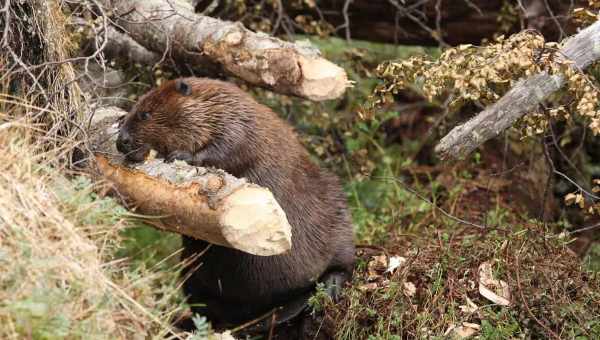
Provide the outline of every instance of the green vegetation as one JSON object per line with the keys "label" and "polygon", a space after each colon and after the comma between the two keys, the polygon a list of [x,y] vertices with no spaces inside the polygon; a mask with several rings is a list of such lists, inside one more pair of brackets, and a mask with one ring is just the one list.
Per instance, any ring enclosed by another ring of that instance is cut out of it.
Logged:
{"label": "green vegetation", "polygon": [[[440,106],[423,102],[417,94],[403,93],[413,103],[405,107],[387,106],[368,119],[363,119],[358,112],[376,84],[370,72],[380,62],[394,56],[407,56],[419,53],[440,53],[436,50],[396,47],[355,41],[347,48],[345,40],[331,39],[315,41],[327,57],[347,67],[355,84],[342,101],[319,104],[279,95],[259,89],[252,89],[258,100],[270,106],[297,127],[302,139],[317,160],[336,172],[344,181],[355,225],[360,256],[354,281],[341,304],[333,304],[321,290],[310,301],[316,313],[329,323],[329,333],[340,339],[391,339],[453,336],[466,323],[479,325],[476,334],[485,339],[503,339],[511,337],[547,337],[552,332],[562,337],[591,339],[600,336],[599,309],[600,294],[599,255],[595,245],[583,263],[569,248],[572,237],[557,237],[567,223],[542,224],[530,219],[532,208],[527,206],[536,196],[516,197],[520,187],[535,186],[516,172],[501,176],[495,174],[506,156],[494,146],[480,150],[468,160],[455,164],[442,164],[432,157],[431,148],[439,137],[434,124],[439,123]],[[126,232],[129,240],[121,252],[141,263],[164,257],[177,249],[177,241],[167,235],[145,227]],[[506,282],[510,288],[511,307],[500,307],[478,293],[478,266],[489,261],[497,278]],[[403,256],[409,261],[392,275],[378,272],[374,280],[368,263],[381,254]],[[453,216],[487,228],[484,230],[456,222],[422,198],[427,199]],[[519,157],[523,152],[523,143],[517,139],[519,146],[509,148],[509,157]],[[405,285],[410,282],[417,292],[409,297]],[[468,311],[468,299],[478,307]]]}
{"label": "green vegetation", "polygon": [[[311,39],[329,59],[345,67],[354,85],[341,100],[318,104],[250,87],[257,100],[273,108],[298,129],[302,140],[317,161],[336,172],[344,183],[355,226],[358,258],[354,279],[340,302],[333,304],[320,286],[310,303],[320,330],[338,339],[363,339],[444,338],[470,332],[484,339],[559,337],[585,339],[600,338],[600,248],[591,235],[568,234],[571,225],[587,223],[580,210],[564,206],[561,197],[573,187],[559,178],[552,187],[543,187],[551,175],[543,150],[531,139],[523,142],[513,130],[504,141],[488,143],[470,158],[456,163],[441,163],[433,155],[432,146],[449,127],[478,110],[466,104],[450,117],[441,102],[425,102],[418,87],[386,93],[392,99],[373,112],[365,109],[377,84],[375,68],[383,61],[426,53],[437,59],[441,50],[387,45],[331,38]],[[65,95],[56,97],[47,110],[35,107],[40,98],[13,98],[11,79],[1,84],[0,122],[11,121],[0,130],[0,230],[0,339],[116,338],[164,338],[179,314],[186,310],[180,290],[179,237],[147,226],[115,201],[97,193],[103,191],[86,177],[66,171],[64,159],[76,139],[71,116],[66,114],[80,98],[80,91],[69,86]],[[574,162],[588,173],[598,172],[600,162],[594,144],[577,135],[577,122],[553,126],[562,133],[556,143],[579,156],[562,162]],[[483,297],[478,288],[486,274],[499,288],[492,293],[509,301],[506,307]],[[63,91],[65,74],[74,70],[45,71],[43,82]],[[52,47],[66,45],[68,34],[51,26],[59,20],[49,20]],[[52,113],[44,121],[13,124],[29,110]],[[205,339],[211,331],[204,318],[194,315],[196,330],[191,339]],[[166,74],[159,68],[137,80],[140,91]],[[575,237],[590,238],[591,248],[586,252],[576,246]],[[43,50],[48,47],[36,40],[31,45]],[[55,134],[40,133],[40,125]],[[130,67],[131,74],[141,73],[138,68]],[[58,9],[55,17],[65,19]]]}
{"label": "green vegetation", "polygon": [[[112,255],[120,248],[119,231],[126,227],[125,220],[127,213],[115,200],[98,196],[90,180],[84,177],[67,177],[58,169],[43,162],[39,163],[40,156],[34,152],[27,127],[2,135],[0,196],[0,339],[55,339],[74,338],[97,339],[130,338],[137,336],[161,336],[170,330],[169,322],[180,309],[179,294],[176,288],[176,271],[160,269],[156,266],[127,266]],[[56,159],[58,149],[42,154],[46,159]]]}
{"label": "green vegetation", "polygon": [[[477,324],[476,334],[485,339],[502,339],[521,336],[539,338],[555,335],[568,338],[596,338],[600,336],[600,285],[597,250],[593,247],[584,263],[569,248],[572,236],[557,237],[565,223],[543,225],[531,219],[537,212],[532,200],[541,199],[543,192],[515,198],[522,187],[539,188],[539,183],[520,174],[497,175],[507,157],[515,159],[528,152],[543,157],[535,147],[515,138],[509,144],[508,155],[493,145],[474,154],[472,158],[456,164],[442,164],[432,157],[431,148],[439,137],[437,129],[441,108],[414,98],[410,92],[398,94],[416,103],[407,109],[393,104],[384,107],[368,120],[360,116],[361,105],[367,101],[375,84],[368,69],[393,55],[406,57],[412,54],[439,51],[414,48],[388,47],[359,42],[344,48],[346,42],[334,39],[330,41],[316,41],[326,56],[348,68],[355,85],[341,102],[319,105],[255,90],[259,98],[298,126],[306,145],[314,155],[344,179],[356,229],[357,242],[362,255],[358,262],[355,278],[342,304],[332,304],[325,295],[317,293],[312,301],[316,313],[329,323],[330,334],[340,339],[443,338],[456,335],[464,323]],[[508,307],[497,306],[478,293],[478,267],[485,262],[492,262],[495,276],[509,284],[512,304]],[[368,264],[381,254],[403,256],[409,261],[393,275],[382,274],[374,280]],[[453,216],[481,226],[485,229],[458,223],[427,202],[424,197]],[[407,296],[405,285],[408,281],[417,288],[414,296]],[[467,311],[467,298],[478,307]],[[361,47],[369,52],[361,54]]]}

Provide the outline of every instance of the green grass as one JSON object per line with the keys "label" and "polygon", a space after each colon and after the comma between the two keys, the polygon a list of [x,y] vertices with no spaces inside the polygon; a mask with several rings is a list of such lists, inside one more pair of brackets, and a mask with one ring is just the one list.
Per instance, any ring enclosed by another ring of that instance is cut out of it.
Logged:
{"label": "green grass", "polygon": [[592,245],[590,250],[589,250],[584,262],[586,266],[587,270],[597,273],[597,275],[600,275],[600,243],[596,243]]}
{"label": "green grass", "polygon": [[179,256],[176,254],[181,247],[180,236],[176,234],[162,231],[147,225],[142,222],[133,220],[128,228],[121,232],[121,237],[124,239],[115,255],[118,258],[127,258],[135,266],[139,265],[154,266],[163,262],[166,268],[175,264],[179,261]]}

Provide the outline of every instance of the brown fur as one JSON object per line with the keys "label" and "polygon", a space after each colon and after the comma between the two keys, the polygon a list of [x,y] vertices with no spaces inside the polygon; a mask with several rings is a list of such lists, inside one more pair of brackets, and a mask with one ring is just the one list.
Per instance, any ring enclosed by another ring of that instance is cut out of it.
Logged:
{"label": "brown fur", "polygon": [[[122,127],[134,140],[131,157],[138,160],[151,146],[164,157],[176,151],[186,151],[196,155],[196,165],[211,166],[223,169],[237,177],[245,177],[250,181],[269,188],[284,210],[292,227],[292,250],[284,255],[268,257],[255,256],[232,249],[213,245],[198,261],[200,265],[185,283],[184,288],[191,304],[205,303],[208,307],[195,310],[213,320],[237,323],[251,319],[313,288],[317,280],[327,271],[338,270],[351,274],[354,260],[352,228],[347,209],[345,195],[336,177],[313,163],[291,127],[266,106],[260,104],[233,84],[215,80],[196,78],[180,79],[192,89],[187,95],[178,90],[177,81],[170,81],[144,95],[125,119]],[[207,242],[184,238],[184,257],[189,257],[205,249]],[[151,112],[151,118],[143,122],[137,117],[140,112]]]}

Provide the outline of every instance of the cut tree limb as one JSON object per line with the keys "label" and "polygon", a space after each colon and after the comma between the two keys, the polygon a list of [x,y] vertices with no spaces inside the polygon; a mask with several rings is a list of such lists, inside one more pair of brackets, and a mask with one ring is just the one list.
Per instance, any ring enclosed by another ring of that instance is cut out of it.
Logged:
{"label": "cut tree limb", "polygon": [[117,15],[116,22],[136,41],[149,50],[161,54],[167,52],[176,60],[194,65],[218,64],[229,73],[252,84],[268,88],[280,93],[289,94],[317,101],[339,98],[349,85],[345,70],[321,57],[318,50],[308,44],[286,42],[261,33],[255,33],[247,29],[240,24],[194,14],[191,4],[182,0],[99,0],[103,5]]}
{"label": "cut tree limb", "polygon": [[216,244],[237,249],[256,255],[269,256],[283,253],[291,249],[291,230],[285,214],[269,190],[236,178],[218,170],[194,167],[182,162],[166,163],[158,159],[151,160],[130,169],[123,166],[111,164],[105,156],[96,156],[97,165],[103,177],[114,185],[119,193],[132,201],[139,211],[158,218],[149,218],[148,222],[159,228],[200,239]]}
{"label": "cut tree limb", "polygon": [[208,241],[210,243],[233,248],[255,255],[267,256],[281,254],[291,249],[291,229],[284,212],[269,190],[234,177],[221,170],[191,166],[183,162],[166,163],[159,159],[152,159],[129,168],[121,164],[123,159],[114,148],[116,133],[116,117],[124,112],[116,108],[101,109],[95,114],[89,134],[91,147],[95,154],[95,172],[114,186],[115,190],[143,214],[148,215],[146,221],[157,228]]}
{"label": "cut tree limb", "polygon": [[[549,96],[560,89],[565,83],[564,77],[560,75],[553,75],[543,72],[519,82],[498,101],[467,122],[454,128],[442,139],[435,149],[442,159],[461,158],[467,155],[488,140],[497,136],[510,127],[520,118],[534,109]],[[600,57],[600,22],[596,22],[569,39],[560,50],[559,54],[573,62],[573,68],[584,69]]]}

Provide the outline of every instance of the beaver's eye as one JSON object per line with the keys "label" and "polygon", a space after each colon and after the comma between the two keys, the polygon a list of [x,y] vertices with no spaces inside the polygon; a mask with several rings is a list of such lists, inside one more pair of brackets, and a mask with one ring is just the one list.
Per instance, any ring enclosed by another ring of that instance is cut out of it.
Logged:
{"label": "beaver's eye", "polygon": [[142,111],[137,113],[138,118],[142,121],[145,121],[151,118],[151,114],[148,112]]}

